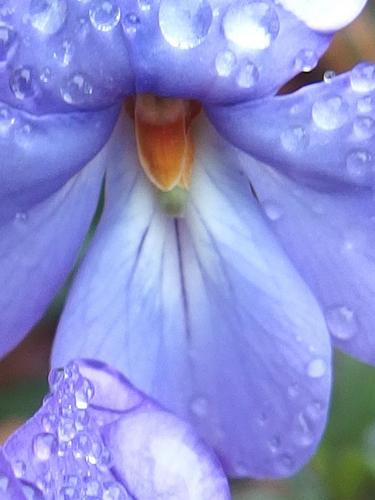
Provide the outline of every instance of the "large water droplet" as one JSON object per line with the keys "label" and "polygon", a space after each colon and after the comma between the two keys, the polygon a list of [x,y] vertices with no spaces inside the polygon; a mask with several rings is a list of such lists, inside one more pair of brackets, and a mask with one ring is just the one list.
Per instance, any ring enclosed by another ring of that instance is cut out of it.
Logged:
{"label": "large water droplet", "polygon": [[302,49],[297,55],[295,61],[295,66],[298,71],[309,72],[317,66],[319,58],[315,51],[308,49]]}
{"label": "large water droplet", "polygon": [[41,461],[46,461],[50,459],[52,455],[56,453],[58,445],[56,437],[50,433],[41,433],[36,435],[33,439],[33,451],[36,458]]}
{"label": "large water droplet", "polygon": [[353,90],[357,92],[370,92],[375,90],[375,65],[367,63],[359,63],[352,71],[350,77],[351,85]]}
{"label": "large water droplet", "polygon": [[353,130],[357,137],[361,140],[365,140],[370,138],[375,135],[375,120],[368,116],[358,116],[354,121],[353,126]]}
{"label": "large water droplet", "polygon": [[86,80],[85,76],[79,73],[76,73],[67,80],[65,84],[61,89],[61,95],[65,102],[69,104],[81,104],[86,101],[88,97],[92,95],[93,89],[92,85]]}
{"label": "large water droplet", "polygon": [[264,1],[250,0],[240,0],[229,6],[229,7],[223,19],[223,27],[224,33],[227,39],[242,48],[250,50],[263,50],[269,47],[278,34],[280,27],[278,16],[276,11],[270,3]]}
{"label": "large water droplet", "polygon": [[325,130],[334,130],[339,128],[345,124],[349,117],[348,110],[348,106],[340,96],[330,96],[315,101],[312,107],[312,114],[315,124],[319,127]]}
{"label": "large water droplet", "polygon": [[117,26],[119,22],[121,17],[121,13],[120,9],[116,3],[110,0],[96,0],[92,5],[89,11],[89,15],[91,22],[95,29],[105,32],[111,31],[113,29]]}
{"label": "large water droplet", "polygon": [[162,33],[167,42],[174,47],[181,49],[190,49],[201,44],[207,35],[211,26],[213,16],[211,6],[208,0],[161,0],[159,12],[159,25]]}
{"label": "large water droplet", "polygon": [[354,311],[345,306],[340,306],[338,307],[332,307],[326,311],[326,318],[327,324],[331,334],[335,337],[341,340],[348,340],[354,336],[357,332],[358,328],[357,319]]}
{"label": "large water droplet", "polygon": [[67,1],[65,0],[31,0],[30,7],[30,19],[32,26],[41,32],[48,35],[56,33],[63,25],[66,19],[68,10]]}

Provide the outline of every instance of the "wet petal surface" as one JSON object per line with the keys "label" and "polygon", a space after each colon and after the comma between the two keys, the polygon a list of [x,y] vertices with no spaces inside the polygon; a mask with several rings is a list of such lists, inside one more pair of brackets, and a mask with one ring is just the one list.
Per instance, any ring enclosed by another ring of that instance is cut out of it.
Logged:
{"label": "wet petal surface", "polygon": [[131,129],[125,122],[116,133],[128,138],[126,156],[114,135],[111,156],[111,167],[108,173],[107,205],[91,250],[77,278],[61,321],[54,349],[53,363],[59,365],[78,354],[98,357],[109,361],[120,369],[145,391],[181,416],[191,420],[220,456],[228,473],[237,476],[250,475],[260,477],[289,475],[303,464],[313,452],[324,428],[330,388],[330,343],[324,322],[316,302],[291,265],[269,230],[238,167],[238,154],[204,125],[197,133],[196,171],[185,219],[176,220],[166,217],[160,210],[156,198],[137,163]]}
{"label": "wet petal surface", "polygon": [[361,63],[350,72],[339,76],[327,83],[320,83],[306,87],[292,94],[241,105],[221,107],[210,107],[207,111],[221,134],[234,144],[255,157],[290,175],[300,182],[309,184],[320,189],[330,189],[355,190],[361,188],[373,188],[375,181],[375,123],[374,119],[375,101],[375,65],[368,63]]}

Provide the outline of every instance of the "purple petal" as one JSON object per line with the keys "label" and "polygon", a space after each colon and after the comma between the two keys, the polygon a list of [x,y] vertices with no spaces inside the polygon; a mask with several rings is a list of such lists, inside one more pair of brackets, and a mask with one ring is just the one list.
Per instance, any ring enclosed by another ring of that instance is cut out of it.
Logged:
{"label": "purple petal", "polygon": [[4,456],[3,452],[0,446],[0,494],[2,500],[26,500],[26,498],[22,491],[22,485],[18,483],[16,478],[10,465]]}
{"label": "purple petal", "polygon": [[345,0],[344,2],[340,0],[280,0],[280,4],[293,13],[311,28],[320,31],[324,31],[331,32],[342,28],[354,20],[360,13],[366,4],[368,0]]}
{"label": "purple petal", "polygon": [[107,140],[110,134],[118,114],[118,108],[112,108],[104,111],[94,112],[39,116],[33,116],[19,110],[2,106],[0,112],[0,222],[14,218],[16,213],[29,210],[32,206],[41,201],[61,187],[93,158]]}
{"label": "purple petal", "polygon": [[26,212],[19,212],[13,219],[0,227],[0,285],[1,289],[0,306],[2,313],[0,317],[0,354],[3,355],[15,346],[41,316],[71,270],[96,208],[103,175],[103,165],[100,155],[96,161],[90,164],[50,198]]}
{"label": "purple petal", "polygon": [[[54,349],[53,364],[60,365],[77,355],[90,356],[105,360],[122,370],[137,386],[185,419],[190,419],[220,456],[228,473],[238,476],[253,475],[258,477],[285,476],[299,468],[313,453],[324,427],[330,388],[330,344],[323,318],[314,298],[294,270],[263,219],[239,168],[239,155],[216,135],[205,121],[197,132],[196,162],[191,199],[184,219],[175,220],[164,215],[160,210],[156,198],[137,164],[132,127],[124,120],[112,139],[112,157],[108,178],[107,204],[97,234],[73,287],[60,324]],[[125,154],[121,142],[125,136],[127,142]]]}
{"label": "purple petal", "polygon": [[322,83],[309,86],[289,95],[274,97],[253,103],[242,104],[231,107],[210,107],[208,113],[221,134],[235,145],[259,159],[302,181],[323,189],[344,187],[373,186],[375,178],[375,121],[373,117],[375,106],[375,64],[361,63],[350,72],[335,78],[329,83]]}
{"label": "purple petal", "polygon": [[[185,498],[174,493],[179,491],[193,493],[186,497],[207,500],[212,498],[229,499],[228,484],[220,467],[203,444],[192,432],[189,426],[161,409],[133,387],[119,374],[107,366],[94,361],[85,360],[71,363],[63,370],[52,370],[49,379],[52,393],[45,399],[41,410],[9,438],[4,446],[5,457],[11,464],[20,484],[28,482],[30,486],[38,487],[46,500],[52,500],[60,496],[66,498],[114,498],[121,500],[132,498],[155,498],[163,492],[163,498]],[[108,399],[111,407],[113,395],[130,401],[136,396],[140,402],[137,407],[129,406],[120,410],[106,407]],[[100,390],[111,380],[111,396]],[[178,449],[179,457],[172,455]],[[12,473],[7,467],[8,477]]]}
{"label": "purple petal", "polygon": [[327,323],[335,344],[345,351],[367,362],[375,363],[375,341],[373,333],[375,327],[374,308],[375,286],[375,207],[373,195],[367,192],[349,193],[343,191],[321,192],[298,185],[286,177],[279,175],[268,167],[254,161],[249,165],[248,175],[260,201],[269,217],[272,225],[279,236],[287,252],[304,278],[314,291],[324,309]]}
{"label": "purple petal", "polygon": [[29,5],[29,0],[20,0],[13,15],[9,15],[8,26],[14,39],[6,57],[9,63],[0,77],[0,97],[11,104],[36,113],[54,112],[73,108],[86,109],[97,109],[111,104],[122,96],[135,92],[184,97],[217,102],[232,102],[271,94],[307,65],[314,66],[330,42],[332,36],[315,32],[277,2],[264,2],[193,0],[160,0],[145,4],[134,0],[125,0],[108,4],[107,12],[100,3],[59,1],[60,11],[55,16],[49,15],[52,8],[48,3],[32,9],[28,18],[24,18]]}

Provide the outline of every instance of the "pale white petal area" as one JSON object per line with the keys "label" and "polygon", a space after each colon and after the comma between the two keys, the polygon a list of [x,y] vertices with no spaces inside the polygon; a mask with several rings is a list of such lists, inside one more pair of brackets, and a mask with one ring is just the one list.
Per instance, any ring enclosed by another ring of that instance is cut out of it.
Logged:
{"label": "pale white petal area", "polygon": [[308,26],[313,29],[318,31],[329,32],[339,30],[354,20],[360,13],[366,4],[367,0],[279,0],[278,2],[286,9],[294,14]]}

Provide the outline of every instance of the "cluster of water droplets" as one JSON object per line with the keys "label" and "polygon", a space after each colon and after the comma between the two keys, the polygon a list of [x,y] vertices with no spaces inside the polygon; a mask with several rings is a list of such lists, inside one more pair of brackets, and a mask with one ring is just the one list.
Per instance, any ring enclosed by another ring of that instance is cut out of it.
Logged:
{"label": "cluster of water droplets", "polygon": [[63,370],[52,369],[49,376],[51,392],[45,399],[42,409],[35,418],[39,418],[40,427],[38,432],[32,437],[31,452],[32,459],[30,463],[19,460],[12,461],[14,475],[28,488],[32,488],[33,495],[26,496],[30,500],[44,499],[65,500],[75,499],[90,500],[125,500],[130,498],[122,484],[115,480],[111,472],[111,455],[102,438],[98,425],[90,413],[89,406],[94,394],[94,388],[91,382],[81,375],[77,364],[71,363]]}
{"label": "cluster of water droplets", "polygon": [[[307,154],[312,144],[324,142],[322,136],[326,135],[326,141],[330,141],[330,133],[342,133],[342,147],[347,149],[346,160],[342,167],[347,176],[354,182],[360,184],[364,182],[368,182],[369,178],[375,178],[375,159],[372,144],[375,133],[375,65],[368,63],[362,63],[352,70],[346,89],[337,93],[333,92],[324,92],[312,102],[310,120],[303,116],[300,123],[296,124],[298,115],[301,111],[298,105],[290,109],[290,116],[292,125],[281,132],[280,139],[281,144],[285,151],[291,154],[302,153]],[[324,75],[324,80],[329,90],[336,77],[332,71]]]}

